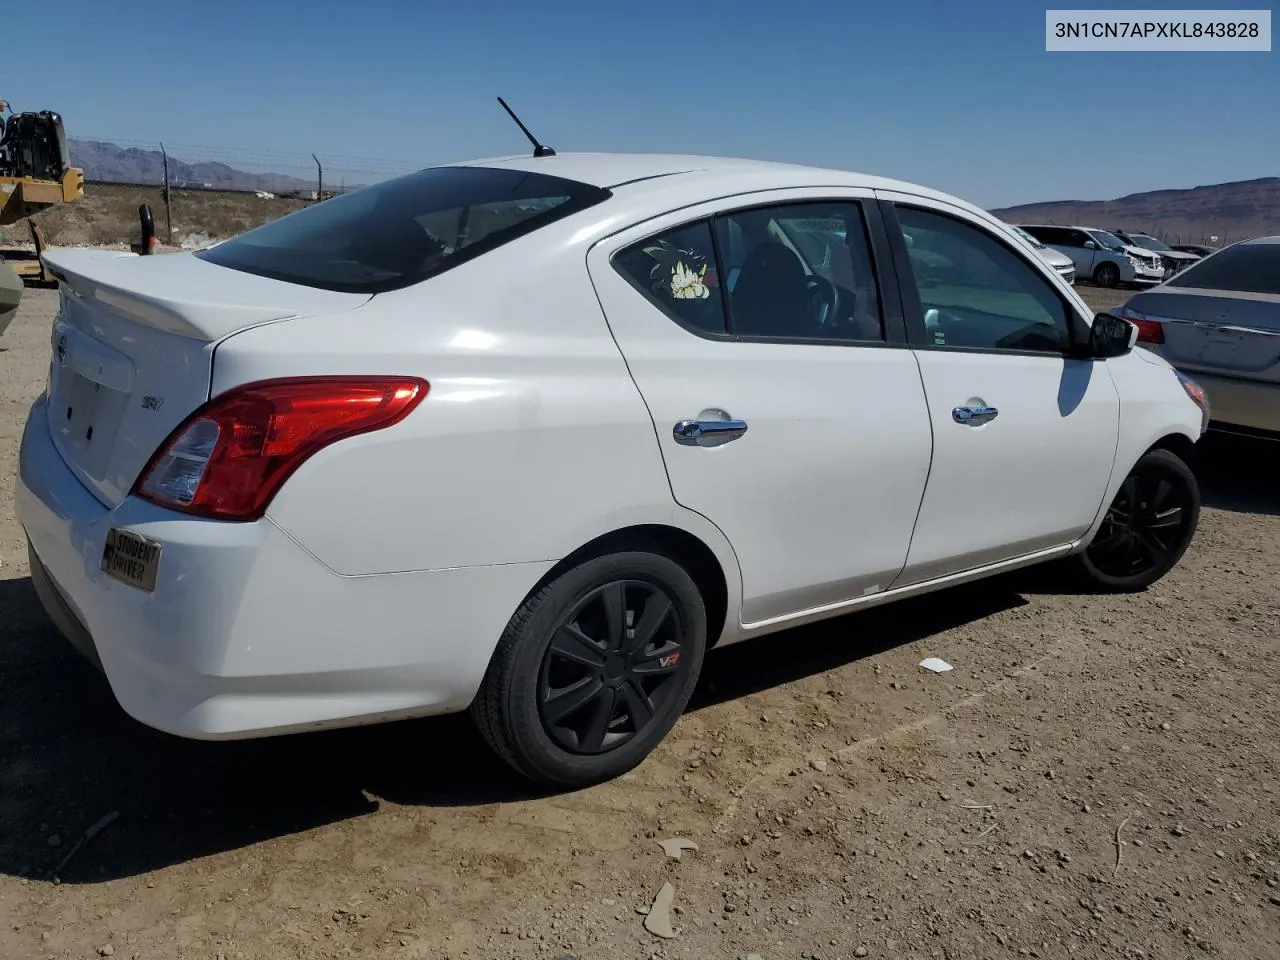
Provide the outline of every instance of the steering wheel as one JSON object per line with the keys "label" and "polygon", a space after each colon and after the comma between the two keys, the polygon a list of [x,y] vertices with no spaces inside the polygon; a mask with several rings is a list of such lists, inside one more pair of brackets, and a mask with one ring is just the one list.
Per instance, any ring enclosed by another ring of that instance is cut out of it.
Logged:
{"label": "steering wheel", "polygon": [[840,304],[840,296],[837,287],[825,278],[815,274],[811,274],[806,279],[806,287],[811,298],[816,296],[820,297],[827,309],[824,315],[820,315],[819,325],[824,327],[835,324],[838,320],[838,311]]}

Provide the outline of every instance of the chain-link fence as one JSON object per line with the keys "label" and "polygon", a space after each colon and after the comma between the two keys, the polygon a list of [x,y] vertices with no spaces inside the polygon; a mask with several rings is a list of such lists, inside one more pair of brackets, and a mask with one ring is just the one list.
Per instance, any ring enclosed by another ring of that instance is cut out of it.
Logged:
{"label": "chain-link fence", "polygon": [[[73,138],[69,144],[72,164],[85,172],[84,198],[48,208],[32,217],[49,246],[114,246],[126,248],[140,236],[139,205],[149,203],[154,216],[157,241],[162,247],[193,249],[233,235],[311,203],[355,187],[399,175],[426,165],[409,161],[292,151],[253,150],[123,140],[116,138]],[[0,227],[0,250],[23,252],[35,249],[28,219]]]}
{"label": "chain-link fence", "polygon": [[[171,190],[167,206],[163,187],[87,184],[82,199],[52,207],[30,218],[40,229],[49,246],[117,246],[125,248],[140,237],[139,207],[144,203],[152,207],[158,244],[193,249],[236,234],[305,206],[312,201],[295,198],[261,197],[253,193],[176,189]],[[0,227],[0,247],[13,249],[32,248],[32,235],[27,220]]]}

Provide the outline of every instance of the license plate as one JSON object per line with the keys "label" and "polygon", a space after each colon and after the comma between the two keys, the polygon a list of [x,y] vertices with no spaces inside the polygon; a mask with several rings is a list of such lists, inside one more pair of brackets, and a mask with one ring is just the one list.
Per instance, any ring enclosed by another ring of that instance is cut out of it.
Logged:
{"label": "license plate", "polygon": [[112,529],[108,533],[101,564],[102,570],[110,576],[129,585],[148,592],[154,591],[162,549],[161,543],[126,530]]}

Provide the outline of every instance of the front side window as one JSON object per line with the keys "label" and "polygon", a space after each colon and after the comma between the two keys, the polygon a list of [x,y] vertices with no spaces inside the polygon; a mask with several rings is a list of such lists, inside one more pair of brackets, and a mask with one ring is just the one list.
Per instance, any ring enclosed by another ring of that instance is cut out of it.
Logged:
{"label": "front side window", "polygon": [[1047,279],[1024,259],[984,230],[942,214],[901,206],[896,210],[902,233],[912,235],[913,244],[909,252],[913,276],[921,304],[928,343],[940,347],[1061,353],[1070,349],[1069,308]]}
{"label": "front side window", "polygon": [[1089,231],[1090,237],[1103,248],[1114,251],[1123,251],[1124,244],[1119,238],[1105,231],[1097,230]]}
{"label": "front side window", "polygon": [[580,182],[512,169],[477,167],[439,167],[426,169],[320,202],[251,230],[196,254],[201,259],[229,268],[274,279],[341,292],[374,294],[410,286],[611,196],[607,190]]}

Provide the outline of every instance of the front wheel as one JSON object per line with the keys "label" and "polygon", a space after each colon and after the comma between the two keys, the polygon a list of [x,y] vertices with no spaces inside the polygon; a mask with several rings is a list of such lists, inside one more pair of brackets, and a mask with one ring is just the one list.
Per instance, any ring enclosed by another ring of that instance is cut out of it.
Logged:
{"label": "front wheel", "polygon": [[490,748],[526,777],[554,788],[578,788],[614,778],[639,764],[669,732],[686,706],[696,684],[705,651],[707,630],[705,608],[696,584],[682,566],[663,555],[636,551],[596,557],[562,574],[527,599],[507,625],[470,712]]}
{"label": "front wheel", "polygon": [[1137,462],[1119,489],[1090,545],[1076,558],[1085,577],[1093,586],[1115,592],[1142,590],[1159,580],[1176,565],[1189,545],[1197,528],[1201,507],[1201,495],[1195,476],[1185,462],[1168,450],[1158,449],[1148,452]]}
{"label": "front wheel", "polygon": [[1099,286],[1106,288],[1111,288],[1116,286],[1120,279],[1120,274],[1119,270],[1115,264],[1108,262],[1104,262],[1097,267],[1094,277],[1095,283]]}

